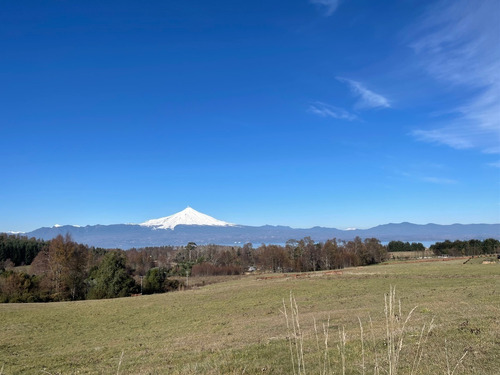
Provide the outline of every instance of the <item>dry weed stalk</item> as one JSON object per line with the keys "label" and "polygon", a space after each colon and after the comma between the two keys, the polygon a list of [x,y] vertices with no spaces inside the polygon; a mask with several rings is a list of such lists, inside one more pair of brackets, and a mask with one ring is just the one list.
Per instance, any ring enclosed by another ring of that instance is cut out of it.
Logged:
{"label": "dry weed stalk", "polygon": [[346,339],[345,328],[343,325],[341,330],[339,327],[339,343],[338,347],[342,365],[342,375],[345,375],[345,357]]}
{"label": "dry weed stalk", "polygon": [[328,353],[328,347],[329,333],[330,317],[329,315],[326,325],[324,322],[323,324],[324,344],[325,345],[324,352],[324,367],[323,365],[324,371],[324,375],[326,375],[331,372],[330,367],[331,369]]}
{"label": "dry weed stalk", "polygon": [[119,375],[120,369],[122,362],[124,354],[124,350],[122,350],[122,351],[118,365],[117,374],[118,375]]}
{"label": "dry weed stalk", "polygon": [[364,342],[364,335],[363,326],[360,318],[358,316],[358,319],[360,327],[360,337],[361,341],[362,359],[362,366],[361,364],[362,370],[362,375],[365,375],[365,361]]}
{"label": "dry weed stalk", "polygon": [[[371,345],[373,349],[373,375],[379,375],[383,373],[390,375],[397,375],[400,368],[399,364],[401,352],[404,346],[404,340],[407,335],[407,325],[417,306],[410,310],[406,317],[403,316],[400,300],[396,300],[396,288],[391,286],[389,293],[384,295],[385,307],[385,339],[387,347],[387,368],[380,365],[380,360],[371,316],[369,316],[370,332],[367,337],[371,337]],[[292,361],[293,375],[306,375],[306,369],[304,357],[304,334],[300,327],[298,306],[292,292],[290,292],[290,316],[284,298],[283,302],[283,313],[285,317],[288,332],[290,356]],[[323,324],[323,343],[315,317],[314,319],[314,330],[319,361],[318,366],[320,375],[326,375],[333,374],[329,352],[329,337],[330,315],[327,322]],[[414,349],[414,357],[410,367],[409,375],[417,375],[418,371],[428,339],[433,328],[434,318],[428,325],[424,324],[420,330],[419,337]],[[338,328],[339,340],[337,346],[341,367],[341,374],[345,375],[349,366],[346,362],[347,335],[344,326]],[[368,367],[366,361],[365,334],[361,318],[358,317],[360,330],[361,350],[361,374],[366,375]],[[451,371],[449,360],[446,339],[445,347],[447,370],[447,375],[453,375],[467,354],[466,351],[462,356]]]}
{"label": "dry weed stalk", "polygon": [[375,349],[376,345],[376,341],[374,333],[373,324],[373,322],[370,315],[369,317],[370,327],[372,339],[372,343],[374,350],[375,363],[374,370],[374,375],[379,375],[380,373],[380,369],[378,359],[378,355],[376,350]]}
{"label": "dry weed stalk", "polygon": [[316,339],[317,350],[319,354],[319,363],[321,364],[320,371],[320,375],[327,375],[331,373],[330,367],[331,369],[328,353],[329,332],[330,316],[329,316],[326,324],[323,322],[323,348],[320,347],[320,338],[318,332],[316,320],[314,317],[314,327]]}
{"label": "dry weed stalk", "polygon": [[416,350],[415,356],[410,374],[411,375],[416,374],[416,372],[418,368],[423,355],[423,348],[428,338],[433,327],[434,318],[433,318],[430,323],[428,327],[427,331],[425,330],[426,326],[426,324],[423,325],[421,331],[419,339]]}
{"label": "dry weed stalk", "polygon": [[447,347],[447,341],[445,338],[445,350],[447,369],[447,375],[453,375],[458,367],[462,362],[465,357],[468,353],[468,351],[465,351],[465,352],[462,356],[457,362],[453,370],[453,371],[450,372],[450,368],[448,352]]}
{"label": "dry weed stalk", "polygon": [[398,371],[398,365],[403,344],[406,325],[410,319],[412,314],[417,306],[414,307],[403,321],[403,317],[401,307],[401,300],[396,301],[395,293],[396,291],[395,287],[390,286],[390,292],[384,296],[385,303],[385,307],[384,311],[386,320],[386,333],[387,347],[388,367],[389,365],[388,374],[391,375],[397,375]]}
{"label": "dry weed stalk", "polygon": [[300,327],[298,306],[292,292],[290,292],[290,303],[291,317],[289,318],[285,302],[283,299],[283,309],[282,313],[284,314],[286,321],[289,340],[290,353],[294,375],[306,375],[304,356],[303,343],[303,334]]}

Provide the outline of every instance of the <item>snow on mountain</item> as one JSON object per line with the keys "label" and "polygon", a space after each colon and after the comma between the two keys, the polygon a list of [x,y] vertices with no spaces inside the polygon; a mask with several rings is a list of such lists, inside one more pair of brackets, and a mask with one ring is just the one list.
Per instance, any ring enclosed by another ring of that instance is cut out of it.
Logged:
{"label": "snow on mountain", "polygon": [[211,226],[234,226],[234,224],[228,223],[214,218],[205,214],[199,212],[188,206],[187,208],[173,215],[161,218],[156,219],[152,219],[140,224],[142,226],[153,227],[156,229],[174,229],[178,225],[188,225]]}

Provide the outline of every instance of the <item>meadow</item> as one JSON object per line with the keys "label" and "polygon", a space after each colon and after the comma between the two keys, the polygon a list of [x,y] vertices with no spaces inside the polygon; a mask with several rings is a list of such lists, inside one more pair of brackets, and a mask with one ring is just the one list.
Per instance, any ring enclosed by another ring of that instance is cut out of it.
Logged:
{"label": "meadow", "polygon": [[[495,375],[500,367],[500,263],[485,264],[477,260],[464,263],[466,258],[428,262],[396,262],[329,272],[249,275],[189,290],[162,294],[106,300],[94,300],[38,304],[0,304],[0,374],[284,374],[453,374]],[[384,295],[390,292],[391,286],[396,288],[395,325],[394,332],[403,338],[397,366],[393,368],[389,357]],[[294,300],[298,309],[300,332],[293,333],[287,326],[286,318],[293,319]],[[397,329],[414,308],[403,332]],[[303,368],[297,366],[297,358],[303,361]],[[400,300],[402,311],[397,310]]]}

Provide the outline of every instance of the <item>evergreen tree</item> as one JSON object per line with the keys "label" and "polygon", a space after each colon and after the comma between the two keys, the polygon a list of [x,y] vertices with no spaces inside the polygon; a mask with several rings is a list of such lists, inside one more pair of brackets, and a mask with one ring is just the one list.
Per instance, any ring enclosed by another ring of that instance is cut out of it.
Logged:
{"label": "evergreen tree", "polygon": [[165,285],[167,273],[167,269],[163,268],[151,268],[147,273],[144,280],[144,284],[143,293],[146,294],[161,293],[165,292]]}
{"label": "evergreen tree", "polygon": [[97,299],[123,297],[128,296],[134,291],[136,286],[134,281],[127,271],[125,257],[117,251],[109,251],[103,258],[98,268],[92,273],[90,280],[90,289],[88,295],[88,299]]}

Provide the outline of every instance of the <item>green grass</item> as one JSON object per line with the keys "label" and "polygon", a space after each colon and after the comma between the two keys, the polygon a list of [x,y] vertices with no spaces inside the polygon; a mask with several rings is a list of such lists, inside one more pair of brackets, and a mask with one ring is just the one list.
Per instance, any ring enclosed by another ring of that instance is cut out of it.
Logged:
{"label": "green grass", "polygon": [[[286,323],[282,312],[284,299],[288,301],[291,290],[296,300],[304,342],[304,356],[307,374],[320,374],[324,350],[316,342],[314,320],[319,328],[329,321],[330,339],[328,358],[335,373],[342,373],[338,346],[338,328],[346,327],[346,374],[362,374],[359,316],[364,327],[367,374],[372,374],[376,353],[382,367],[386,368],[384,294],[389,292],[390,286],[395,286],[405,315],[417,305],[405,332],[405,345],[401,351],[400,373],[409,373],[421,327],[434,319],[434,327],[425,346],[419,374],[447,374],[445,339],[451,370],[463,354],[468,352],[454,374],[497,375],[500,365],[500,264],[463,264],[463,260],[420,263],[399,263],[344,270],[342,275],[315,273],[302,277],[281,277],[262,279],[258,276],[249,276],[182,292],[109,300],[37,304],[0,304],[0,366],[5,374],[37,373],[64,374],[249,374],[293,374]],[[372,318],[373,330],[368,322]]]}

